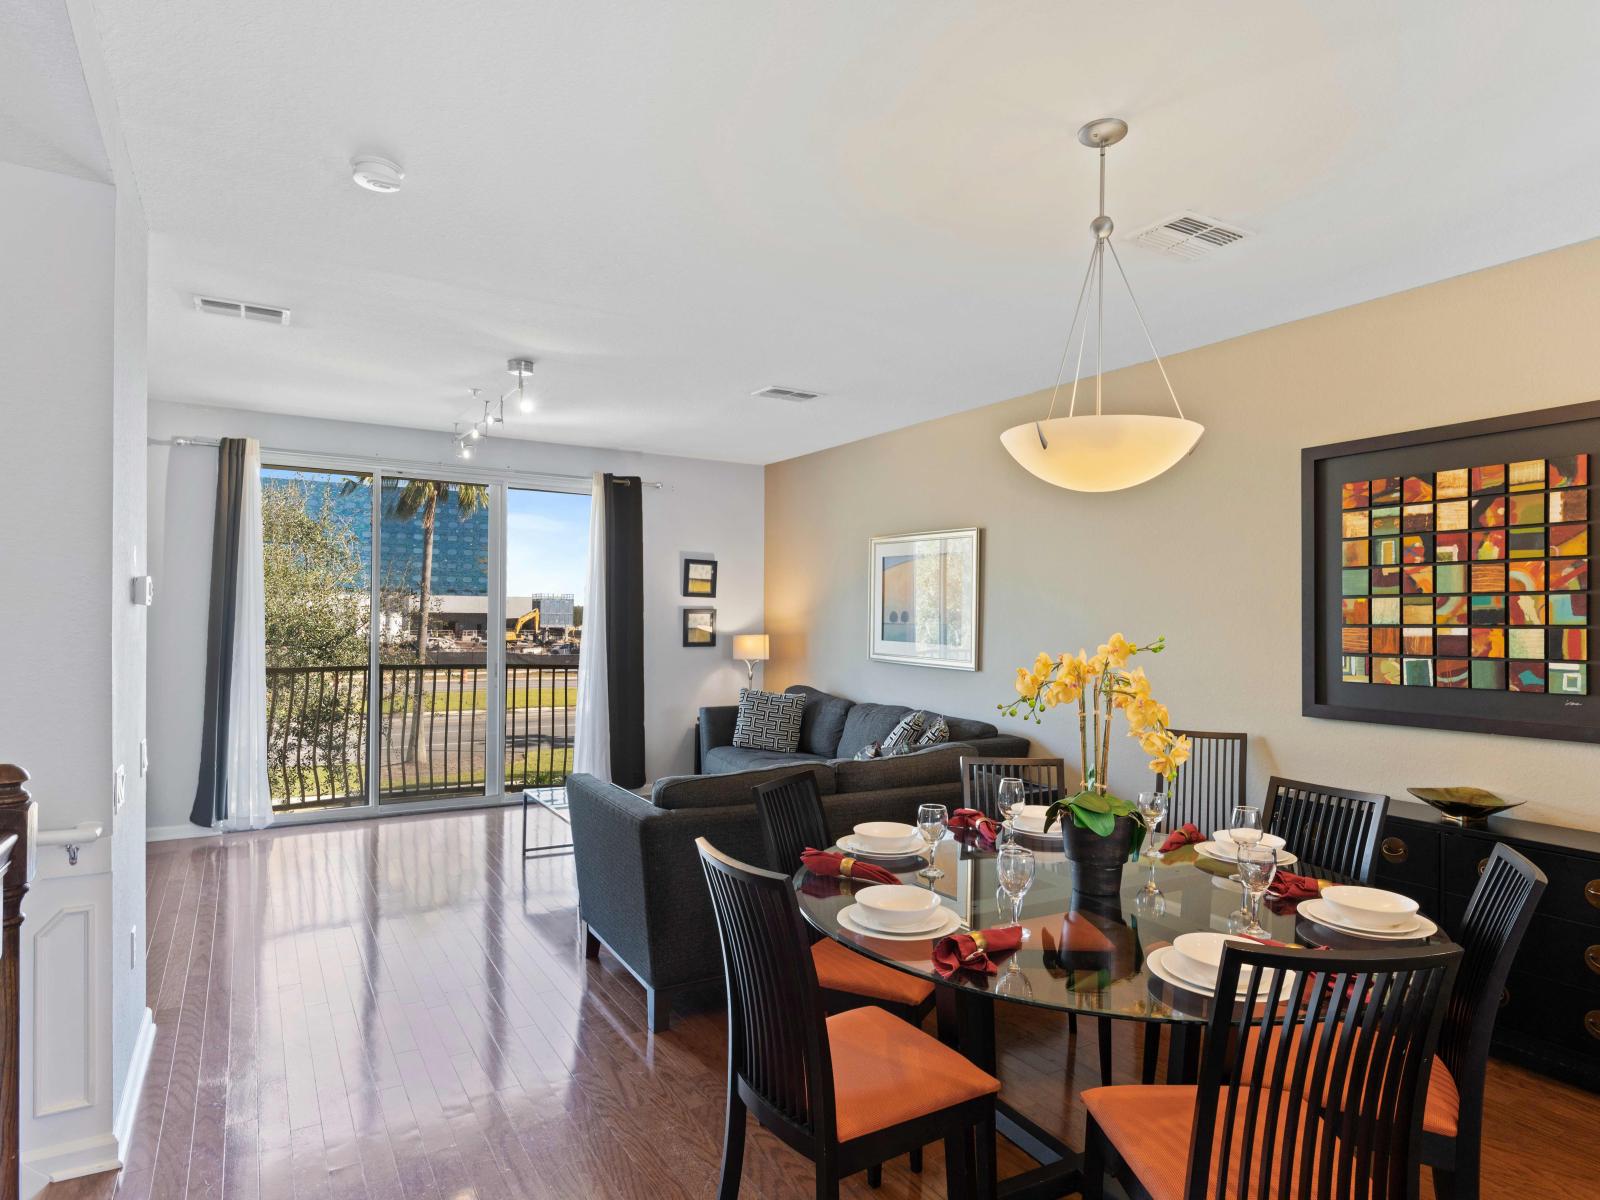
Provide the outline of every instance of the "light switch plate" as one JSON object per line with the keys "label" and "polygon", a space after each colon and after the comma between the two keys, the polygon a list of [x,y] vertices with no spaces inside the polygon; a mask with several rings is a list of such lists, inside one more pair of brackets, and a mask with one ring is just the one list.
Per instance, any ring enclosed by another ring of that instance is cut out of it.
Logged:
{"label": "light switch plate", "polygon": [[134,577],[131,581],[131,600],[133,604],[147,607],[153,605],[153,577],[146,575]]}

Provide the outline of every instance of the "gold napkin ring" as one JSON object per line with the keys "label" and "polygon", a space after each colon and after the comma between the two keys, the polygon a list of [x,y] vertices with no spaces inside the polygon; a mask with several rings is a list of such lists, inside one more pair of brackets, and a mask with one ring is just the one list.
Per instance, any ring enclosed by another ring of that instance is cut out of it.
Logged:
{"label": "gold napkin ring", "polygon": [[840,870],[842,875],[847,878],[852,877],[854,867],[856,860],[849,856],[841,856]]}

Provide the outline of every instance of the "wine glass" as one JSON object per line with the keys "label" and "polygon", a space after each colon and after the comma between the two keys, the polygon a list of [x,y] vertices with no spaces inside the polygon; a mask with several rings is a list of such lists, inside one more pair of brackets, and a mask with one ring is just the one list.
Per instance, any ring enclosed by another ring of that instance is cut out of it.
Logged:
{"label": "wine glass", "polygon": [[1020,844],[1012,843],[1001,848],[997,854],[997,877],[1001,890],[1008,900],[1009,924],[1021,924],[1023,900],[1034,879],[1036,864],[1032,851]]}
{"label": "wine glass", "polygon": [[1160,893],[1155,878],[1157,864],[1161,855],[1154,836],[1166,812],[1167,798],[1164,791],[1157,790],[1153,792],[1140,792],[1137,803],[1137,810],[1146,831],[1142,855],[1149,861],[1150,869],[1149,878],[1141,890],[1142,895],[1152,896]]}
{"label": "wine glass", "polygon": [[1034,992],[1030,980],[1025,972],[1021,969],[1018,956],[1014,954],[1009,958],[1005,969],[996,981],[994,989],[996,994],[1017,1000],[1033,1000]]}
{"label": "wine glass", "polygon": [[1264,938],[1270,935],[1259,920],[1262,902],[1277,871],[1279,853],[1273,848],[1257,844],[1238,846],[1239,873],[1245,896],[1246,921],[1242,932],[1249,937]]}
{"label": "wine glass", "polygon": [[1024,802],[1025,782],[1019,778],[1005,778],[999,781],[996,794],[996,806],[1003,823],[1009,824],[1016,808]]}
{"label": "wine glass", "polygon": [[926,867],[918,872],[918,876],[931,880],[943,877],[944,872],[934,865],[934,849],[947,832],[948,812],[943,804],[924,804],[919,807],[917,817],[918,832],[927,847],[928,862]]}
{"label": "wine glass", "polygon": [[1227,833],[1230,839],[1240,846],[1257,844],[1261,841],[1262,835],[1261,809],[1242,804],[1233,808]]}

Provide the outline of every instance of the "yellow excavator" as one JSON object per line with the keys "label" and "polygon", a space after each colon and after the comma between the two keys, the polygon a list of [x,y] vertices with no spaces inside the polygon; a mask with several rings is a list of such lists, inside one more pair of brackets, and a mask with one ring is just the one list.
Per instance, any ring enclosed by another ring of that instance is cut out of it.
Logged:
{"label": "yellow excavator", "polygon": [[540,611],[536,609],[523,614],[516,622],[514,628],[506,633],[506,640],[509,646],[517,641],[523,629],[531,623],[536,634],[541,631],[540,616]]}

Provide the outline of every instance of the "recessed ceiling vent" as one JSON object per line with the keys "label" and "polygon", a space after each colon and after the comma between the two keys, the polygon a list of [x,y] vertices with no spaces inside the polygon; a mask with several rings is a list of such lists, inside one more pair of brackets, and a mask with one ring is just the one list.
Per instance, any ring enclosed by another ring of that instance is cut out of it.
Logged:
{"label": "recessed ceiling vent", "polygon": [[793,402],[804,402],[817,399],[821,393],[779,386],[769,386],[753,392],[752,396],[757,398],[778,399]]}
{"label": "recessed ceiling vent", "polygon": [[1155,251],[1167,257],[1188,261],[1207,257],[1216,251],[1233,245],[1248,237],[1246,232],[1194,213],[1185,212],[1172,216],[1137,233],[1131,240],[1136,244]]}
{"label": "recessed ceiling vent", "polygon": [[290,310],[266,305],[253,304],[232,300],[194,295],[194,305],[198,312],[240,319],[264,322],[282,326],[290,323]]}

